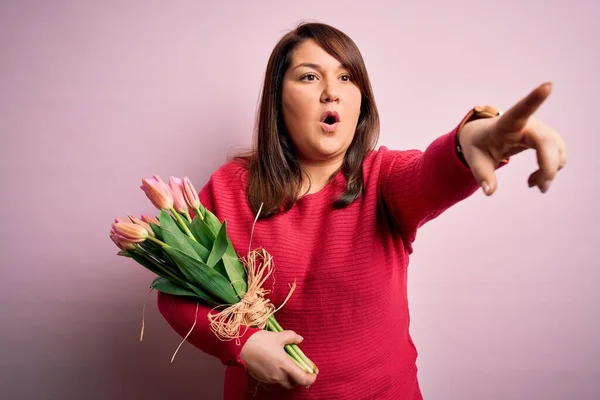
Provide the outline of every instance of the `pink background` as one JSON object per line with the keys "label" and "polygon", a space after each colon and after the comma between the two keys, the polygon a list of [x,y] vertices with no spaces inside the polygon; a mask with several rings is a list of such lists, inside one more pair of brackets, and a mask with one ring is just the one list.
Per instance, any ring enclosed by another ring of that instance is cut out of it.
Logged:
{"label": "pink background", "polygon": [[[2,280],[0,295],[0,397],[7,399],[219,399],[222,392],[222,365],[185,343],[172,365],[169,360],[180,340],[155,310],[155,293],[147,296],[152,274],[127,259],[119,258],[107,232],[114,217],[154,211],[139,188],[140,179],[151,174],[189,176],[199,188],[230,152],[250,145],[256,103],[268,56],[279,37],[304,19],[328,22],[349,34],[360,47],[370,73],[382,119],[381,145],[396,148],[423,148],[436,137],[452,129],[473,104],[486,103],[508,108],[537,85],[551,79],[555,91],[536,115],[562,133],[569,147],[569,163],[546,195],[527,187],[527,177],[535,168],[535,153],[527,152],[498,173],[500,188],[491,199],[477,193],[420,230],[411,264],[409,288],[413,336],[419,351],[420,380],[425,399],[600,399],[599,236],[598,132],[594,120],[598,117],[600,56],[600,3],[592,1],[557,1],[352,2],[344,1],[283,2],[115,1],[38,1],[4,1],[0,6],[0,165],[3,181],[0,231]],[[142,307],[148,299],[144,342],[138,340]]]}

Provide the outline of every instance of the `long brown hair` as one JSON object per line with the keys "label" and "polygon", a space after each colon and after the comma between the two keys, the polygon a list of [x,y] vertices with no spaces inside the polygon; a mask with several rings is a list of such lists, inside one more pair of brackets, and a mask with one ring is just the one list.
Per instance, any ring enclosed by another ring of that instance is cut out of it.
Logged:
{"label": "long brown hair", "polygon": [[246,161],[249,174],[247,189],[247,196],[253,212],[257,213],[263,202],[262,218],[290,209],[297,199],[302,186],[302,169],[294,154],[293,144],[289,136],[283,119],[282,106],[282,91],[284,76],[291,63],[293,51],[306,40],[313,39],[326,51],[348,69],[362,95],[360,115],[353,140],[346,153],[341,168],[346,179],[346,187],[344,193],[332,204],[336,208],[346,207],[359,197],[364,187],[362,163],[377,142],[379,133],[379,118],[370,82],[362,56],[358,48],[349,36],[334,27],[320,23],[305,23],[283,36],[272,51],[267,65],[256,125],[254,148],[248,153],[239,155],[237,159]]}

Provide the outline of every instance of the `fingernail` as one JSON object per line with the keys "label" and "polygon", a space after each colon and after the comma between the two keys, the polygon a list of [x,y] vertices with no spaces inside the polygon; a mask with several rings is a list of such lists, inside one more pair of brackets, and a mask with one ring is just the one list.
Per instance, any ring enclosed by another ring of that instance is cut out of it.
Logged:
{"label": "fingernail", "polygon": [[305,386],[306,389],[309,389],[311,385],[307,385],[309,386]]}
{"label": "fingernail", "polygon": [[483,190],[485,194],[488,194],[490,189],[489,185],[485,181],[481,183],[482,190]]}
{"label": "fingernail", "polygon": [[298,335],[300,339],[300,340],[304,340],[304,338],[302,336]]}
{"label": "fingernail", "polygon": [[541,188],[540,189],[542,193],[543,193],[547,192],[550,186],[551,181],[548,180],[543,183]]}

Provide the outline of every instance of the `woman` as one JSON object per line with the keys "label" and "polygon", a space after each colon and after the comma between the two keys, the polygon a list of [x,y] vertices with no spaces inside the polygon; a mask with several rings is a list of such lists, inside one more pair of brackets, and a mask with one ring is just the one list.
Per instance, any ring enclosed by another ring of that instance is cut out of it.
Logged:
{"label": "woman", "polygon": [[[531,116],[550,93],[550,84],[541,85],[500,117],[489,107],[470,112],[448,133],[435,140],[425,151],[373,150],[378,137],[379,119],[367,72],[358,48],[348,36],[327,24],[305,24],[284,36],[274,49],[268,63],[259,114],[256,145],[252,152],[228,163],[215,172],[200,193],[201,202],[222,220],[227,220],[232,243],[241,256],[248,250],[255,215],[264,204],[252,237],[252,247],[264,247],[273,257],[277,269],[264,288],[271,288],[277,282],[270,299],[277,306],[285,300],[288,283],[297,281],[297,289],[276,317],[289,330],[278,334],[249,327],[239,341],[220,341],[210,329],[206,316],[210,309],[201,306],[196,315],[196,302],[160,293],[157,307],[171,326],[184,337],[198,316],[198,322],[187,341],[226,364],[225,399],[421,399],[416,366],[417,352],[410,337],[407,298],[407,266],[417,228],[481,188],[487,196],[496,191],[495,169],[506,163],[507,158],[529,148],[536,148],[540,168],[529,177],[529,186],[537,186],[543,193],[566,161],[566,148],[558,133]],[[320,368],[319,376],[305,373],[285,355],[283,344],[302,343],[302,349]]]}

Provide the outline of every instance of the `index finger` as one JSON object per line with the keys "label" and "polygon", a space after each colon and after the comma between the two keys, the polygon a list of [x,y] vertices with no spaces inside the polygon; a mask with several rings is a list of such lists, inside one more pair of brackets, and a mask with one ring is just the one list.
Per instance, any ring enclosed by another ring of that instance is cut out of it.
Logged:
{"label": "index finger", "polygon": [[498,123],[502,130],[508,132],[516,132],[520,131],[524,128],[527,121],[546,99],[552,91],[552,83],[546,82],[535,89],[508,110],[499,118]]}

